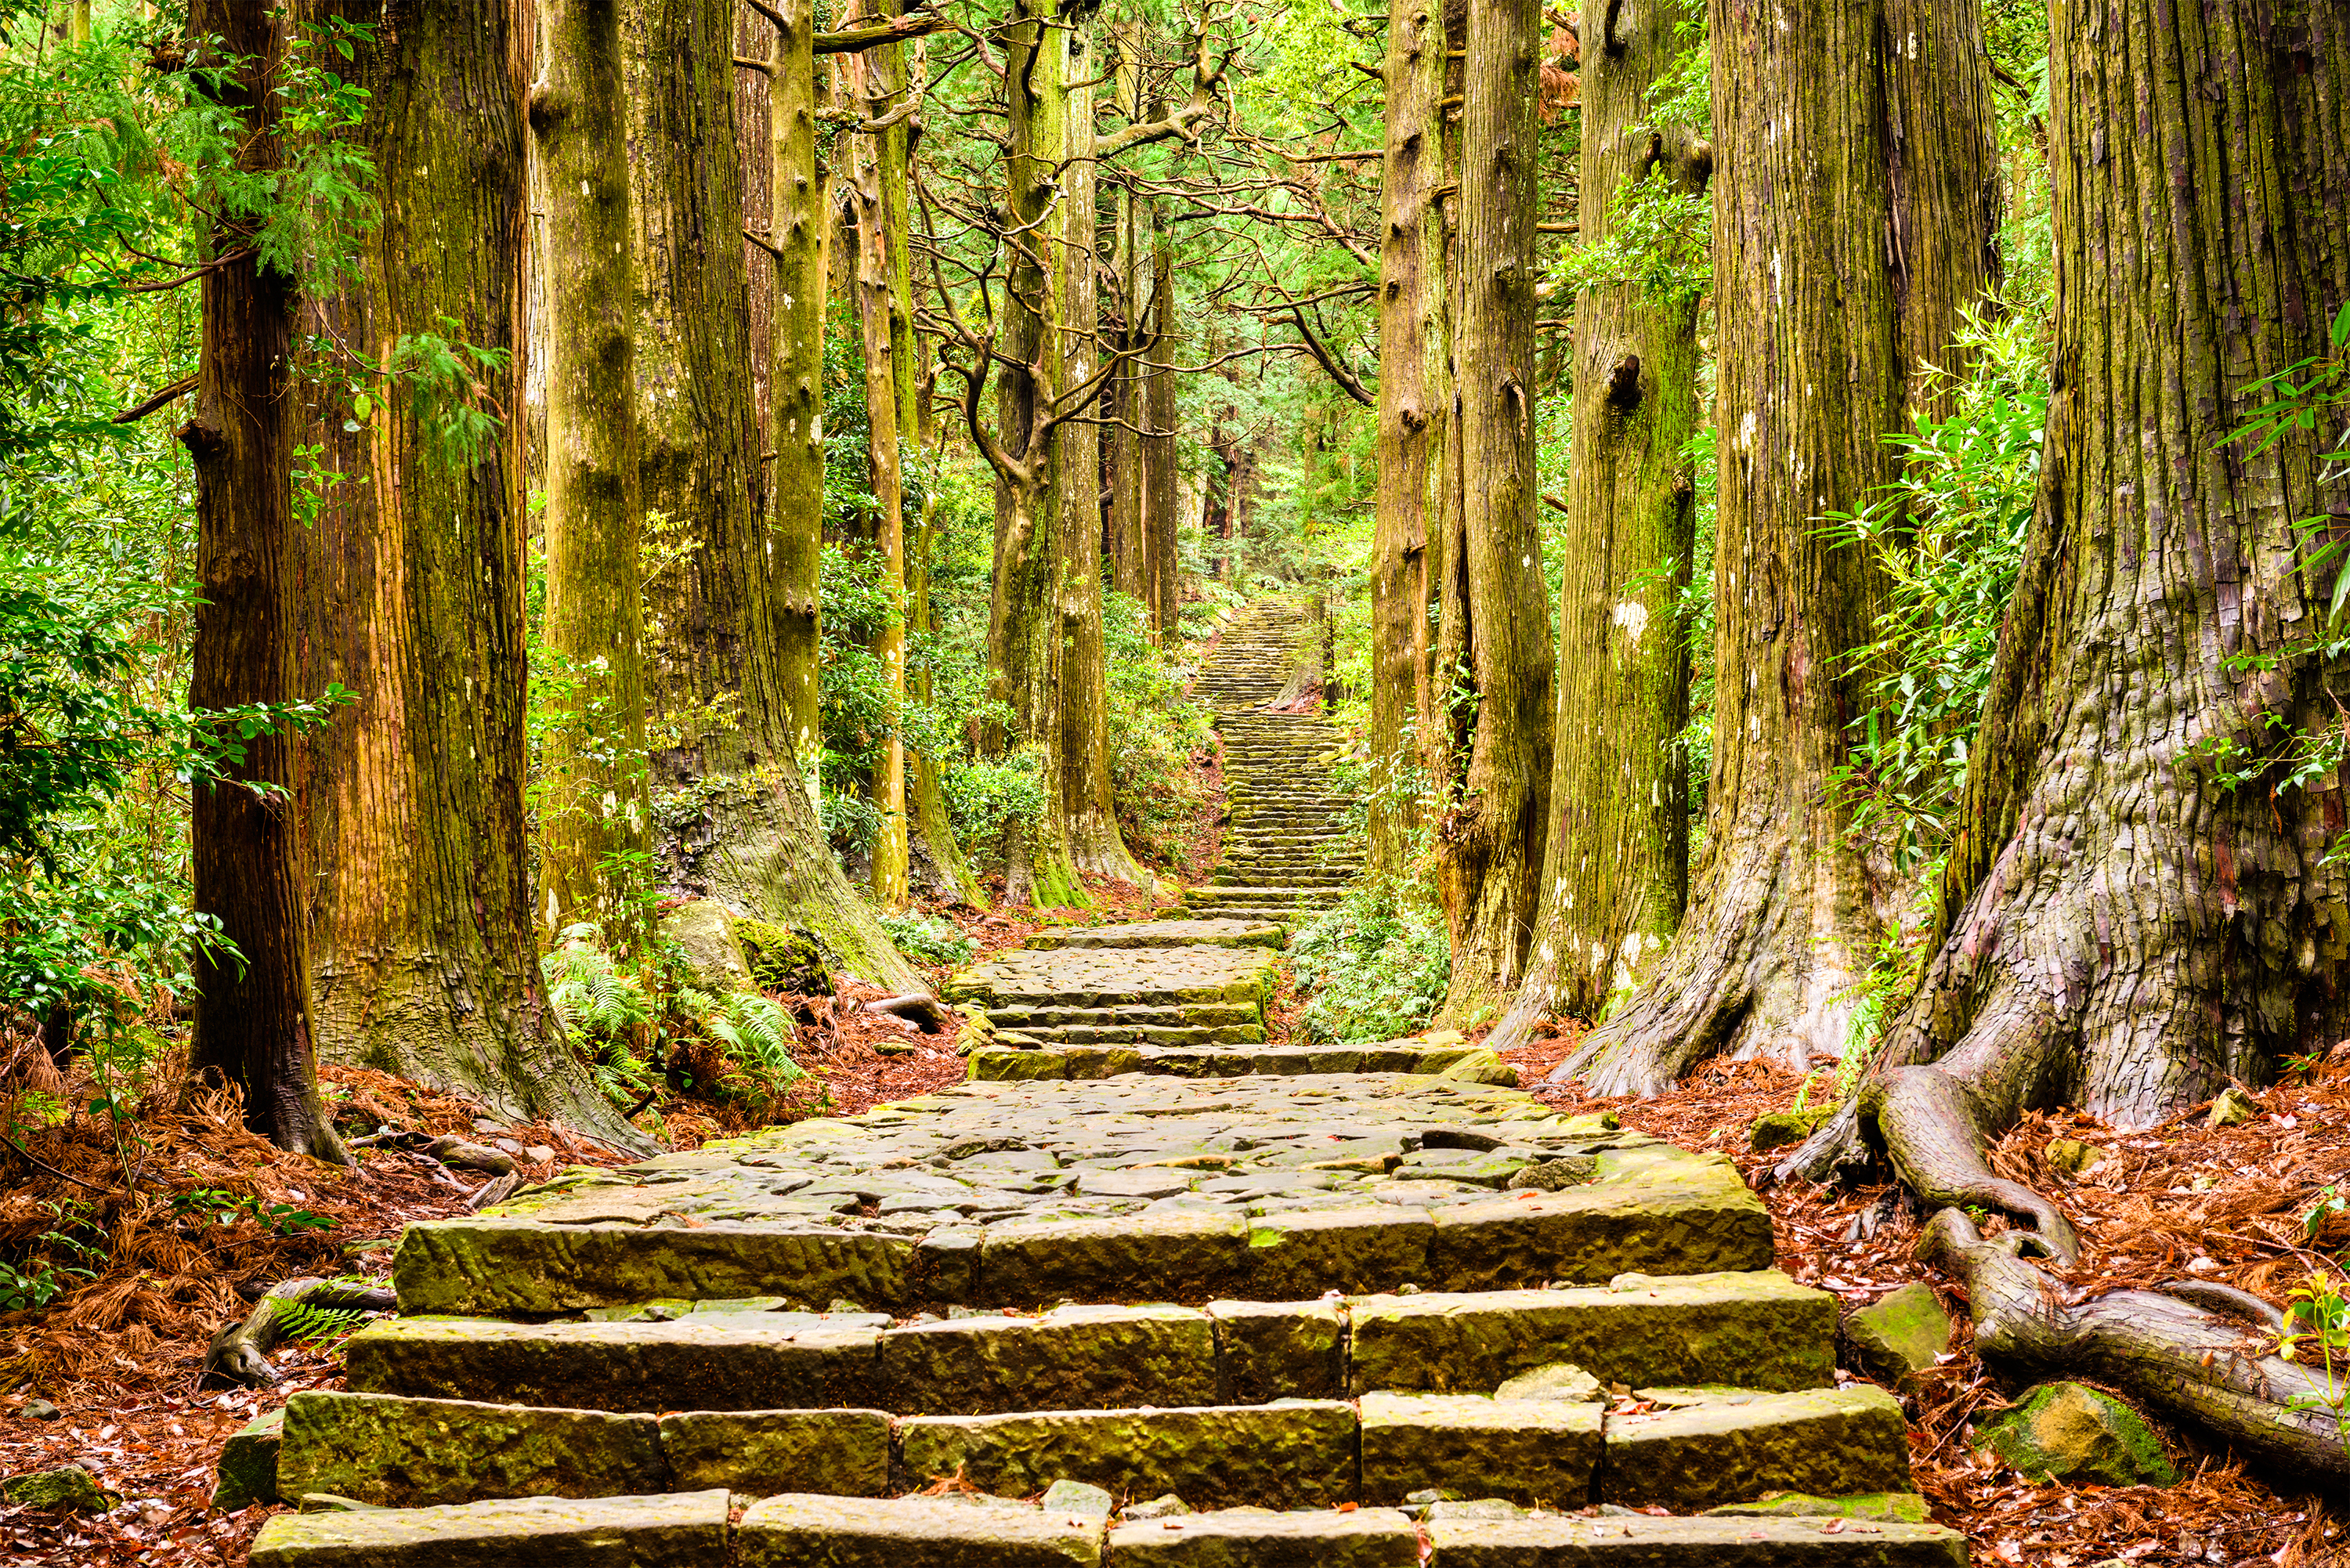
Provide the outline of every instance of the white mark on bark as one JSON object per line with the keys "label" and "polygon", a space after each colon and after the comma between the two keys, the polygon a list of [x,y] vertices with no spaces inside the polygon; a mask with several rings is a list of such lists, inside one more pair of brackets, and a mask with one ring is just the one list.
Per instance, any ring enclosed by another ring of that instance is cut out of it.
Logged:
{"label": "white mark on bark", "polygon": [[1636,649],[1638,646],[1644,634],[1648,618],[1648,612],[1644,605],[1633,600],[1627,600],[1617,603],[1612,618],[1615,625],[1625,631],[1628,643]]}

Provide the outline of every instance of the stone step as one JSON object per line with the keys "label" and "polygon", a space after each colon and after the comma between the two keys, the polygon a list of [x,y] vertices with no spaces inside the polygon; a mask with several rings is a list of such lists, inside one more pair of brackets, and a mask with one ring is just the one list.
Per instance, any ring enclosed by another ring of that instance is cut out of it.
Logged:
{"label": "stone step", "polygon": [[[1136,1005],[1115,1008],[1017,1007],[989,1009],[986,1015],[990,1022],[1006,1029],[1019,1030],[1060,1024],[1105,1025],[1118,1023],[1218,1025],[1262,1023],[1263,1010],[1254,1003],[1210,1002],[1158,1007]],[[1263,929],[1256,923],[1249,923],[1255,929]]]}
{"label": "stone step", "polygon": [[1279,948],[1283,933],[1276,928],[1247,920],[1213,919],[1136,922],[1041,931],[1032,935],[1023,946],[1030,950],[1067,949],[1127,949],[1194,946]]}
{"label": "stone step", "polygon": [[250,1557],[256,1568],[1966,1568],[1966,1538],[1942,1526],[1829,1516],[1686,1518],[1530,1513],[1498,1501],[1436,1504],[1423,1532],[1395,1510],[1220,1511],[1118,1522],[1077,1488],[1061,1488],[1047,1498],[1059,1507],[968,1494],[870,1500],[793,1492],[752,1501],[730,1531],[726,1492],[575,1501],[538,1497],[441,1508],[277,1514],[265,1524]]}
{"label": "stone step", "polygon": [[974,1050],[970,1056],[969,1076],[977,1081],[1094,1080],[1130,1074],[1160,1074],[1189,1078],[1376,1072],[1450,1075],[1474,1082],[1516,1086],[1519,1075],[1492,1052],[1476,1047],[1264,1045],[1253,1049],[1162,1047],[1091,1047],[1078,1043],[1055,1043],[1047,1031],[1003,1035],[998,1044]]}
{"label": "stone step", "polygon": [[893,1417],[865,1408],[632,1414],[356,1393],[300,1392],[289,1399],[277,1472],[280,1495],[327,1493],[377,1507],[442,1506],[517,1495],[638,1496],[722,1487],[755,1496],[785,1491],[875,1498],[915,1491],[951,1479],[1002,1497],[1034,1496],[1066,1480],[1133,1500],[1175,1494],[1195,1507],[1284,1509],[1401,1504],[1417,1492],[1498,1499],[1523,1506],[1579,1508],[1594,1502],[1694,1510],[1756,1501],[1770,1492],[1835,1497],[1908,1489],[1908,1434],[1897,1400],[1870,1385],[1847,1389],[1735,1397],[1698,1411],[1619,1417],[1593,1401],[1373,1393],[1358,1400],[1284,1398],[1259,1404],[1019,1409],[991,1414]]}
{"label": "stone step", "polygon": [[945,1000],[1005,1005],[1093,1007],[1210,1002],[1260,1002],[1270,994],[1278,963],[1275,954],[1262,947],[1223,947],[1195,944],[1147,950],[1085,949],[1015,950],[954,975],[941,991]]}
{"label": "stone step", "polygon": [[1151,1045],[1175,1048],[1252,1045],[1263,1044],[1268,1038],[1263,1023],[1220,1024],[1163,1024],[1115,1020],[1099,1023],[1006,1025],[1001,1039],[1006,1045],[1045,1043],[1073,1045]]}
{"label": "stone step", "polygon": [[[1834,1299],[1770,1273],[1687,1278],[1630,1276],[1614,1286],[1272,1300],[1215,1299],[1200,1308],[1064,1306],[1033,1318],[984,1315],[891,1326],[883,1319],[749,1311],[701,1312],[630,1321],[521,1323],[489,1318],[401,1317],[371,1324],[346,1343],[347,1381],[354,1392],[629,1413],[845,1407],[909,1414],[997,1413],[1053,1404],[1088,1407],[1357,1397],[1373,1392],[1489,1395],[1522,1374],[1568,1362],[1605,1382],[1645,1388],[1727,1385],[1779,1392],[1820,1388],[1833,1379]],[[1310,1210],[1264,1221],[1263,1294],[1378,1270],[1378,1236]],[[1332,1268],[1301,1253],[1334,1239],[1355,1243],[1354,1262]]]}

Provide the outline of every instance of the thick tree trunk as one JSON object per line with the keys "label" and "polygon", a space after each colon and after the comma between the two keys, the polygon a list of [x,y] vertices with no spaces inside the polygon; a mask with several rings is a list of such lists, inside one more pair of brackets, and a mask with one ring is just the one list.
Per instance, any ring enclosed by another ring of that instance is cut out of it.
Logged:
{"label": "thick tree trunk", "polygon": [[[1540,909],[1525,976],[1494,1038],[1506,1045],[1527,1039],[1554,1010],[1596,1019],[1651,970],[1677,928],[1687,900],[1687,785],[1679,738],[1687,720],[1690,655],[1675,615],[1695,551],[1694,472],[1685,448],[1697,422],[1697,303],[1631,284],[1585,291],[1575,304],[1573,464],[1564,564],[1549,837],[1540,885]],[[1582,169],[1578,219],[1585,245],[1605,244],[1632,188],[1653,172],[1679,191],[1704,189],[1712,151],[1683,127],[1651,124],[1650,92],[1678,59],[1678,29],[1697,13],[1697,0],[1626,9],[1595,1],[1585,7],[1581,74]]]}
{"label": "thick tree trunk", "polygon": [[[1877,932],[1870,888],[1834,784],[1864,677],[1848,654],[1869,639],[1880,580],[1863,546],[1826,541],[1818,519],[1859,508],[1896,471],[1885,436],[1908,423],[1907,380],[1948,345],[1910,333],[1942,329],[1990,284],[1996,161],[1986,111],[1975,0],[1887,0],[1824,7],[1760,10],[1716,0],[1711,12],[1716,144],[1714,259],[1721,338],[1716,404],[1721,472],[1716,560],[1716,689],[1709,827],[1686,920],[1650,979],[1559,1074],[1585,1073],[1597,1092],[1655,1092],[1708,1054],[1773,1054],[1799,1067],[1841,1055]],[[1939,115],[1954,123],[1914,134]],[[1902,69],[1886,68],[1898,42]]]}
{"label": "thick tree trunk", "polygon": [[508,418],[474,444],[450,441],[453,416],[520,410],[525,141],[521,19],[504,0],[429,0],[398,9],[351,0],[330,13],[375,28],[351,71],[370,94],[360,140],[372,161],[383,221],[362,243],[352,279],[310,325],[359,363],[395,367],[402,341],[439,335],[504,358],[471,367],[469,387],[380,386],[363,420],[339,376],[318,382],[308,435],[319,471],[347,476],[322,491],[313,528],[307,687],[338,682],[356,694],[309,746],[305,792],[313,844],[324,846],[311,888],[317,1044],[327,1057],[473,1093],[505,1116],[558,1116],[591,1137],[639,1142],[596,1091],[566,1043],[537,971],[525,802],[524,431]]}
{"label": "thick tree trunk", "polygon": [[772,700],[780,704],[788,750],[813,804],[820,753],[819,585],[823,535],[823,319],[827,284],[828,186],[818,170],[816,128],[817,80],[813,45],[816,25],[812,0],[784,0],[776,8],[791,26],[776,30],[769,59],[770,242],[775,258],[770,352],[766,534],[769,556],[763,590],[775,685]]}
{"label": "thick tree trunk", "polygon": [[1456,1024],[1489,1018],[1520,978],[1534,915],[1547,823],[1553,691],[1553,647],[1535,508],[1534,252],[1539,125],[1535,85],[1541,22],[1540,0],[1473,0],[1468,14],[1462,121],[1462,192],[1457,361],[1464,505],[1469,662],[1478,710],[1461,788],[1439,826],[1438,877],[1451,926],[1453,971],[1442,1014]]}
{"label": "thick tree trunk", "polygon": [[[659,714],[677,740],[653,758],[667,885],[813,934],[844,970],[896,990],[918,980],[841,872],[819,826],[797,754],[813,727],[813,670],[796,668],[790,634],[797,596],[791,535],[765,527],[751,504],[756,460],[732,88],[731,9],[719,0],[644,0],[628,16],[639,335],[637,389],[645,504],[681,525],[688,553],[659,606],[665,632],[658,666]],[[785,256],[814,256],[789,197],[814,188],[813,93],[795,61],[813,62],[813,33],[782,38],[770,85],[775,136],[806,150],[806,164],[779,163],[774,184]],[[779,361],[774,377],[778,508],[821,502],[820,447],[816,489],[787,501],[786,475],[818,433],[819,373]],[[779,338],[806,297],[787,260],[775,293]]]}
{"label": "thick tree trunk", "polygon": [[638,448],[634,407],[633,286],[618,0],[556,0],[548,8],[546,66],[528,105],[546,173],[551,354],[546,379],[546,643],[568,660],[572,692],[546,748],[538,813],[541,854],[539,898],[548,930],[588,919],[625,944],[639,941],[651,872]]}
{"label": "thick tree trunk", "polygon": [[[1088,416],[1062,424],[1055,431],[1056,490],[1063,539],[1058,610],[1064,659],[1060,690],[1062,795],[1070,855],[1078,870],[1146,888],[1150,879],[1125,846],[1116,815],[1111,764],[1103,606],[1100,425]],[[1100,371],[1095,87],[1069,88],[1058,244],[1054,256],[1061,271],[1065,389],[1081,388]],[[1066,18],[1070,79],[1088,80],[1097,73],[1089,19]]]}
{"label": "thick tree trunk", "polygon": [[[199,603],[195,617],[189,701],[193,712],[296,701],[305,697],[296,639],[302,615],[301,530],[294,516],[292,363],[296,281],[246,252],[206,273],[202,285],[202,342],[196,410],[181,433],[197,477]],[[215,919],[234,954],[200,946],[192,958],[198,992],[191,1074],[200,1081],[214,1075],[241,1090],[246,1125],[279,1147],[348,1163],[317,1091],[306,899],[308,853],[293,795],[299,740],[283,730],[246,740],[243,757],[191,792],[194,910]],[[275,8],[262,0],[198,0],[189,18],[192,36],[215,39],[232,71],[219,85],[218,105],[237,114],[247,130],[241,166],[257,173],[273,168],[280,156],[273,83],[284,56],[284,34]],[[223,226],[210,237],[215,258],[244,249],[249,236]]]}
{"label": "thick tree trunk", "polygon": [[2350,77],[2350,12],[2339,4],[2235,0],[2181,15],[2146,0],[2110,6],[2060,0],[2051,82],[2059,321],[2041,500],[2002,636],[1935,931],[1938,948],[1858,1106],[1908,1183],[1934,1202],[1982,1204],[2034,1220],[2051,1251],[2070,1254],[2072,1232],[2051,1205],[1989,1170],[1981,1139],[2031,1107],[2070,1103],[2124,1128],[2148,1126],[2237,1079],[2262,1080],[2279,1053],[2329,1045],[2346,1023],[2336,971],[2350,949],[2350,883],[2329,854],[2344,816],[2334,776],[2288,783],[2278,734],[2322,735],[2339,724],[2338,670],[2314,645],[2329,634],[2332,569],[2311,572],[2298,520],[2350,517],[2350,487],[2320,460],[2334,432],[2289,430],[2267,449],[2229,437],[2265,397],[2249,385],[2324,348],[2329,317],[2350,294],[2350,209],[2308,193],[2350,189],[2350,107],[2334,87]]}
{"label": "thick tree trunk", "polygon": [[1382,166],[1379,325],[1378,487],[1371,574],[1371,792],[1367,860],[1373,871],[1392,877],[1403,871],[1419,819],[1421,772],[1415,738],[1419,680],[1415,674],[1426,637],[1430,524],[1440,517],[1443,462],[1452,406],[1444,214],[1439,191],[1448,181],[1442,122],[1448,46],[1441,0],[1417,0],[1390,12],[1386,63],[1386,139]]}
{"label": "thick tree trunk", "polygon": [[[1153,563],[1149,549],[1144,452],[1148,370],[1139,360],[1130,358],[1118,375],[1108,404],[1113,423],[1107,429],[1106,535],[1111,587],[1156,609],[1152,591]],[[1118,328],[1107,339],[1117,351],[1136,356],[1149,346],[1146,280],[1152,202],[1128,184],[1118,189],[1111,270],[1118,282]],[[1139,14],[1129,14],[1109,23],[1110,45],[1117,56],[1111,74],[1118,119],[1128,126],[1140,120],[1141,57],[1144,25]]]}

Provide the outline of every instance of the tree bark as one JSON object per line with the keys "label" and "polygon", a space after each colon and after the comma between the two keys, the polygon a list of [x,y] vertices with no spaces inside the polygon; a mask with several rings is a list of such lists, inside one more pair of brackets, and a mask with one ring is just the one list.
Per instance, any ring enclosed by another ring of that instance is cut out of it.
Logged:
{"label": "tree bark", "polygon": [[[348,356],[337,363],[391,369],[391,382],[367,382],[372,410],[354,404],[349,374],[317,380],[307,439],[322,482],[310,530],[306,686],[338,683],[356,694],[308,746],[304,793],[312,843],[325,846],[309,894],[317,1038],[322,1055],[479,1096],[500,1116],[560,1117],[593,1137],[641,1144],[596,1091],[567,1044],[538,972],[525,810],[524,483],[521,364],[526,41],[506,0],[426,0],[391,11],[365,0],[296,12],[305,25],[328,13],[374,26],[349,70],[370,95],[358,140],[371,161],[382,222],[361,240],[349,280],[303,325]],[[436,335],[488,353],[457,385],[400,377],[402,346]],[[477,443],[451,440],[455,416],[467,410],[497,421]]]}
{"label": "tree bark", "polygon": [[[1148,370],[1138,359],[1131,359],[1118,374],[1110,404],[1113,423],[1107,431],[1107,535],[1111,587],[1151,609],[1154,637],[1159,635],[1152,587],[1154,563],[1149,550],[1144,450]],[[1131,356],[1148,348],[1149,327],[1145,283],[1152,202],[1128,184],[1120,185],[1115,196],[1116,224],[1111,267],[1118,283],[1118,327],[1111,340],[1116,349]],[[1111,73],[1118,118],[1128,126],[1141,119],[1141,53],[1145,25],[1139,14],[1130,12],[1108,25],[1115,61]]]}
{"label": "tree bark", "polygon": [[1445,451],[1452,405],[1444,213],[1439,191],[1447,182],[1443,125],[1448,45],[1442,0],[1419,0],[1390,12],[1386,62],[1385,144],[1382,163],[1379,330],[1378,482],[1371,577],[1371,711],[1368,738],[1373,765],[1367,859],[1375,874],[1402,874],[1419,823],[1421,775],[1416,742],[1419,659],[1427,633],[1430,519],[1440,517]]}
{"label": "tree bark", "polygon": [[1536,80],[1541,20],[1540,0],[1471,0],[1466,27],[1457,366],[1463,482],[1468,661],[1478,705],[1461,789],[1439,826],[1438,879],[1451,927],[1452,972],[1442,1015],[1457,1024],[1489,1018],[1523,972],[1546,832],[1553,692],[1553,647],[1542,561],[1535,472],[1534,261],[1539,128]]}
{"label": "tree bark", "polygon": [[774,700],[783,716],[785,741],[812,804],[820,754],[819,586],[823,536],[823,319],[827,284],[828,186],[818,167],[816,134],[816,91],[814,0],[785,0],[776,8],[790,25],[775,30],[770,59],[770,237],[774,260],[768,443],[766,545],[772,551],[763,589],[773,655]]}
{"label": "tree bark", "polygon": [[[1911,334],[1942,329],[1990,284],[1997,171],[1987,119],[1912,135],[1936,114],[1958,122],[1987,107],[1973,0],[1901,0],[1768,12],[1715,0],[1711,20],[1715,91],[1715,288],[1721,327],[1716,406],[1721,472],[1716,558],[1716,692],[1708,830],[1685,921],[1651,978],[1555,1077],[1584,1073],[1596,1093],[1656,1092],[1708,1054],[1773,1054],[1798,1067],[1841,1055],[1878,931],[1870,886],[1835,783],[1864,677],[1849,655],[1870,639],[1881,579],[1863,546],[1827,542],[1818,519],[1858,508],[1896,472],[1885,436],[1908,423],[1908,378],[1948,346]],[[1886,68],[1898,40],[1903,66]]]}
{"label": "tree bark", "polygon": [[[197,482],[199,603],[195,614],[189,701],[193,713],[303,700],[296,637],[302,608],[301,530],[293,512],[292,349],[296,280],[259,262],[243,232],[223,223],[209,237],[215,265],[202,280],[200,370],[194,415],[180,433],[192,456]],[[192,866],[195,912],[215,919],[234,954],[200,945],[192,958],[198,991],[191,1075],[199,1081],[215,1075],[242,1091],[245,1125],[280,1147],[348,1163],[317,1087],[306,898],[308,855],[293,789],[300,742],[282,728],[245,741],[243,756],[192,790]],[[247,130],[240,164],[256,174],[276,166],[280,153],[274,79],[284,60],[285,38],[276,10],[262,0],[198,0],[188,17],[192,37],[216,40],[230,73],[218,85],[218,105],[237,114]]]}
{"label": "tree bark", "polygon": [[[1511,1045],[1530,1037],[1554,1010],[1595,1019],[1647,975],[1678,928],[1687,899],[1687,786],[1680,735],[1687,719],[1690,656],[1676,616],[1695,554],[1695,473],[1686,446],[1697,425],[1697,302],[1632,284],[1585,290],[1575,303],[1573,461],[1564,561],[1551,798],[1554,813],[1540,884],[1540,909],[1525,976],[1493,1038]],[[1633,188],[1653,173],[1679,192],[1704,190],[1712,151],[1685,127],[1651,123],[1650,93],[1679,55],[1679,28],[1697,13],[1691,0],[1626,10],[1618,5],[1586,4],[1581,70],[1582,169],[1578,219],[1585,245],[1604,244]]]}
{"label": "tree bark", "polygon": [[[2047,1250],[2068,1257],[2074,1241],[2054,1204],[1991,1173],[1981,1140],[2030,1107],[2069,1103],[2123,1128],[2147,1127],[2236,1080],[2262,1081],[2280,1053],[2330,1045],[2348,1023],[2335,974],[2350,946],[2350,887],[2328,855],[2344,816],[2335,774],[2290,783],[2277,735],[2324,740],[2339,723],[2338,670],[2318,646],[2329,635],[2333,568],[2312,571],[2296,521],[2350,519],[2350,487],[2322,461],[2334,431],[2290,429],[2264,450],[2230,436],[2267,396],[2249,385],[2324,348],[2329,317],[2350,294],[2350,208],[2307,198],[2350,183],[2350,109],[2332,86],[2350,78],[2350,19],[2340,5],[2231,0],[2178,16],[2148,0],[2109,6],[2059,0],[2050,84],[2059,320],[2040,501],[2005,625],[1921,986],[1896,1023],[1857,1110],[1910,1185],[1934,1202],[1984,1204],[2033,1221]],[[2245,782],[2230,788],[2218,761],[2230,746]],[[1821,1168],[1824,1145],[1790,1163]]]}
{"label": "tree bark", "polygon": [[539,804],[540,897],[549,933],[577,920],[592,921],[626,947],[641,941],[650,873],[639,458],[634,405],[633,284],[618,0],[554,0],[547,11],[546,58],[528,107],[546,172],[551,354],[546,379],[546,643],[568,660],[573,691],[546,747]]}
{"label": "tree bark", "polygon": [[[818,823],[798,754],[813,730],[813,669],[797,669],[792,637],[813,623],[800,617],[793,532],[764,525],[752,504],[755,457],[737,156],[733,143],[731,11],[721,0],[644,0],[628,16],[640,344],[637,385],[646,505],[681,524],[688,552],[659,605],[665,635],[659,667],[660,715],[671,741],[653,756],[666,884],[813,935],[841,969],[895,990],[911,989],[918,978],[840,871]],[[813,31],[782,37],[770,85],[774,135],[795,150],[776,167],[774,192],[785,256],[810,263],[821,253],[799,229],[798,193],[814,191]],[[779,359],[774,379],[777,524],[816,524],[789,507],[821,504],[820,446],[816,490],[792,489],[793,465],[819,437],[817,371]],[[817,294],[786,260],[776,292],[777,337],[806,326],[799,314]]]}
{"label": "tree bark", "polygon": [[1149,564],[1149,600],[1154,628],[1163,646],[1180,635],[1181,594],[1179,547],[1177,418],[1175,375],[1174,256],[1171,222],[1165,202],[1152,202],[1150,212],[1152,254],[1149,336],[1145,385],[1140,401],[1149,433],[1140,441],[1143,470],[1145,552]]}

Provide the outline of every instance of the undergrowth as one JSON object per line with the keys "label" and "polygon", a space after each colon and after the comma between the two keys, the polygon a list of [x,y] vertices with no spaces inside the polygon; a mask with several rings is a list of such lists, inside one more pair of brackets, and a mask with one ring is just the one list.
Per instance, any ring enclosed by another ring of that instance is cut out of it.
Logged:
{"label": "undergrowth", "polygon": [[1311,1038],[1339,1043],[1372,1042],[1405,1036],[1423,1027],[1444,999],[1450,973],[1449,940],[1441,915],[1418,901],[1401,883],[1377,879],[1348,889],[1339,902],[1298,934],[1292,946],[1294,972],[1300,990],[1311,993],[1301,1021]]}

